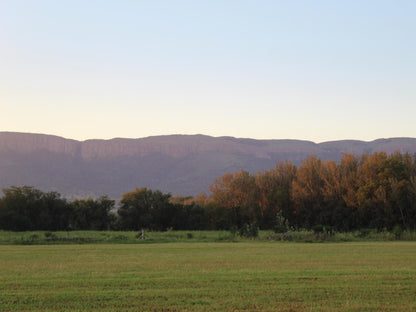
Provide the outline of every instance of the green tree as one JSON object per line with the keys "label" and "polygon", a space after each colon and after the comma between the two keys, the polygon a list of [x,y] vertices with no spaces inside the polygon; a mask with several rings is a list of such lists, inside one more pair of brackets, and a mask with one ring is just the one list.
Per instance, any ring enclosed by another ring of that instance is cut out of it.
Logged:
{"label": "green tree", "polygon": [[169,210],[172,206],[169,201],[170,194],[164,194],[159,191],[153,191],[147,188],[137,188],[133,191],[123,195],[120,203],[120,207],[118,211],[120,228],[126,230],[139,230],[145,228],[156,229],[160,229],[169,227],[169,221],[171,211]]}
{"label": "green tree", "polygon": [[103,196],[97,199],[92,199],[90,198],[86,199],[76,200],[71,203],[72,211],[73,212],[72,217],[71,224],[73,229],[82,230],[106,230],[110,229],[114,221],[115,217],[111,212],[114,207],[115,201],[110,199],[106,196]]}
{"label": "green tree", "polygon": [[65,200],[60,198],[59,194],[55,192],[44,193],[32,187],[27,186],[17,187],[13,186],[3,190],[4,195],[0,201],[0,227],[5,230],[27,231],[30,230],[62,230],[66,229],[69,220],[70,210]]}

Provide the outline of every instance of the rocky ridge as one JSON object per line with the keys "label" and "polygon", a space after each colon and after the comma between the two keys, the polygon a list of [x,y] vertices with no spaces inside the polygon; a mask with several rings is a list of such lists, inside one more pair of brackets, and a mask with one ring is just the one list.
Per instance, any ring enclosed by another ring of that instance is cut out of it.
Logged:
{"label": "rocky ridge", "polygon": [[338,161],[343,153],[351,153],[357,155],[382,151],[389,153],[396,151],[416,153],[416,138],[399,138],[381,139],[369,142],[350,140],[316,143],[298,140],[259,140],[228,137],[213,137],[202,135],[179,135],[159,136],[135,139],[118,138],[107,140],[94,140],[78,141],[51,135],[8,132],[0,132],[0,187],[5,188],[14,185],[30,185],[46,191],[54,190],[69,198],[106,195],[118,199],[122,194],[136,188],[145,186],[174,194],[193,195],[208,190],[208,186],[213,183],[215,178],[225,173],[244,169],[254,173],[273,168],[278,161],[288,160],[298,165],[309,155],[315,155],[323,160],[332,159]]}

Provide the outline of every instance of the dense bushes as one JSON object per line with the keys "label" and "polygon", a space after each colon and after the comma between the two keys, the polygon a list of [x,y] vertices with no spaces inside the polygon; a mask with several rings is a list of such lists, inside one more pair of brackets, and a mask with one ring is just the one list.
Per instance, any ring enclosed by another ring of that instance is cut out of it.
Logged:
{"label": "dense bushes", "polygon": [[347,153],[338,164],[332,161],[323,161],[313,156],[307,157],[299,168],[289,162],[279,163],[274,169],[253,175],[243,170],[239,172],[225,174],[214,181],[210,188],[211,195],[200,194],[196,197],[176,197],[146,188],[137,189],[123,195],[117,213],[114,208],[115,202],[107,197],[68,201],[55,192],[44,193],[31,187],[13,187],[3,190],[4,195],[0,200],[0,229],[21,231],[26,230],[104,230],[108,229],[133,230],[147,229],[161,231],[170,229],[181,230],[233,230],[241,236],[254,237],[259,229],[271,229],[278,233],[284,233],[296,229],[306,229],[327,235],[334,231],[342,232],[370,228],[380,231],[387,230],[399,237],[404,230],[416,230],[416,155],[375,153],[356,157]]}

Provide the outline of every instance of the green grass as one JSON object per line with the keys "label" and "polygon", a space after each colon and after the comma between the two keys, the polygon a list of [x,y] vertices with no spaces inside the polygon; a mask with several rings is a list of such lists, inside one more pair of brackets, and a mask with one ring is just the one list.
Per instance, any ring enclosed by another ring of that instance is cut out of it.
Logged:
{"label": "green grass", "polygon": [[416,311],[416,242],[360,242],[336,244],[281,243],[256,241],[247,241],[236,243],[90,244],[17,246],[5,245],[0,246],[0,311]]}
{"label": "green grass", "polygon": [[[59,232],[31,231],[23,232],[0,231],[0,245],[28,245],[51,244],[107,244],[111,243],[136,244],[162,243],[183,242],[245,242],[252,241],[254,238],[244,238],[234,235],[229,231],[177,231],[155,232],[146,232],[144,240],[139,238],[141,232],[113,231],[79,231]],[[303,242],[315,243],[324,242],[344,242],[387,241],[403,240],[404,241],[416,241],[416,232],[412,231],[405,231],[401,233],[400,237],[391,232],[384,231],[380,232],[373,230],[365,230],[346,233],[322,234],[324,233],[316,234],[312,231],[293,231],[281,234],[277,234],[271,231],[260,231],[256,240],[261,241]]]}
{"label": "green grass", "polygon": [[230,241],[235,241],[239,238],[234,237],[229,231],[177,231],[155,232],[145,232],[145,239],[140,239],[141,232],[125,231],[76,231],[62,232],[30,231],[22,232],[0,231],[0,244],[25,245],[54,244],[87,244],[91,243],[100,244],[119,243],[134,244],[163,243],[174,242],[207,242]]}

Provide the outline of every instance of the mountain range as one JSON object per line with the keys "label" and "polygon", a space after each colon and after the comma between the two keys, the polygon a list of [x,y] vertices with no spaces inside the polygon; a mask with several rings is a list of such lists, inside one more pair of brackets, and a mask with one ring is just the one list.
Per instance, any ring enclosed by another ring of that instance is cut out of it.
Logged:
{"label": "mountain range", "polygon": [[114,199],[120,199],[123,193],[131,191],[136,187],[147,187],[176,195],[195,195],[208,189],[215,179],[227,172],[233,172],[244,169],[252,173],[274,168],[277,162],[287,160],[298,165],[309,155],[317,155],[320,159],[340,161],[343,152],[357,155],[382,151],[389,153],[396,151],[404,153],[416,153],[416,138],[398,138],[380,139],[369,142],[353,140],[332,141],[317,144],[309,141],[293,140],[260,140],[229,137],[212,137],[204,135],[178,135],[158,136],[135,139],[118,138],[107,140],[94,140],[78,141],[51,135],[9,132],[0,132],[0,189],[12,186],[30,185],[43,191],[56,191],[69,199],[92,197],[106,195]]}

